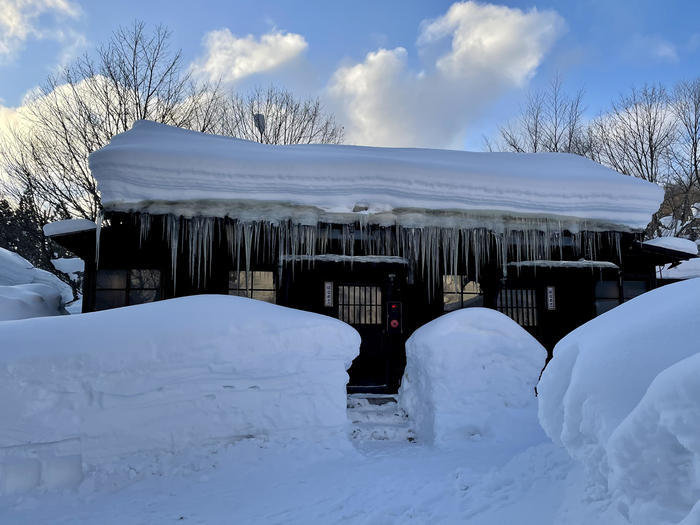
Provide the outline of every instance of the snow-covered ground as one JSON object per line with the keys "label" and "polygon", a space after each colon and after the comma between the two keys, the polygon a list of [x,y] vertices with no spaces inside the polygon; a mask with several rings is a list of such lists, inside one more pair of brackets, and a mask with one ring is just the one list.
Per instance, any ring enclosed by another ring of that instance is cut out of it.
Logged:
{"label": "snow-covered ground", "polygon": [[[698,318],[700,280],[690,280],[647,293],[599,317],[562,340],[540,382],[539,419],[537,402],[513,400],[510,396],[532,385],[543,351],[505,317],[478,309],[453,313],[428,325],[415,335],[408,354],[410,381],[422,382],[421,396],[431,395],[432,407],[422,407],[428,417],[442,416],[449,440],[408,439],[372,440],[360,432],[356,440],[344,415],[344,367],[356,351],[356,332],[335,320],[239,298],[203,296],[73,317],[38,319],[0,324],[0,337],[26,346],[0,355],[1,386],[17,395],[8,404],[21,406],[22,416],[2,405],[0,459],[17,472],[23,465],[6,460],[35,457],[54,483],[6,490],[0,497],[0,523],[105,524],[227,523],[258,524],[331,523],[362,524],[423,524],[650,525],[699,523],[700,365],[694,320]],[[108,428],[117,435],[84,432],[90,445],[128,443],[137,447],[117,454],[97,454],[73,486],[60,486],[70,469],[50,455],[20,443],[9,444],[7,428],[24,423],[29,431],[45,418],[55,417],[57,429]],[[62,350],[36,351],[30,337],[40,326],[55,333],[62,326],[96,330],[114,341],[100,350],[95,334]],[[234,423],[230,412],[247,406],[268,412],[242,415],[266,426],[236,439],[207,439]],[[173,446],[149,448],[149,440],[138,441],[133,436],[158,436],[158,428],[173,434]],[[459,438],[459,421],[481,421],[482,427],[498,430]],[[349,436],[319,439],[318,418]],[[428,354],[434,358],[441,347],[447,349],[440,365],[416,371]],[[441,374],[454,396],[484,396],[481,403],[439,394]],[[508,414],[497,426],[486,425],[490,415]],[[190,441],[177,440],[179,428],[191,428]],[[405,406],[419,412],[417,401],[406,403],[407,385],[402,393]],[[133,412],[154,415],[155,421],[133,419]],[[136,324],[135,335],[122,334],[127,323]],[[135,388],[137,376],[141,387],[163,386],[153,392]],[[71,382],[51,382],[70,371]],[[242,348],[242,366],[237,365],[236,348]],[[284,349],[303,353],[296,361]],[[239,322],[221,325],[221,320],[237,317]],[[225,388],[236,377],[234,395]],[[29,365],[46,364],[31,375]],[[247,388],[251,377],[261,389]]]}

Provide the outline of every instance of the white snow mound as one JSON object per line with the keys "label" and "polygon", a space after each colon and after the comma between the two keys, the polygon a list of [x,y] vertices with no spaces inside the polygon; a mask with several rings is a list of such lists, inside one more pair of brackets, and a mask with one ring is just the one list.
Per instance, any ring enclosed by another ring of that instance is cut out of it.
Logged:
{"label": "white snow mound", "polygon": [[49,272],[36,268],[28,261],[15,252],[0,247],[0,321],[21,319],[30,317],[65,314],[64,305],[74,300],[71,287]]}
{"label": "white snow mound", "polygon": [[346,441],[346,370],[359,350],[360,336],[353,328],[335,319],[239,297],[200,295],[81,315],[39,318],[0,324],[0,400],[0,490],[15,492],[38,486],[65,486],[79,482],[85,469],[99,468],[120,456],[147,453],[171,453],[202,444],[227,443],[253,437],[276,441],[295,439],[337,444]]}
{"label": "white snow mound", "polygon": [[56,289],[46,284],[35,283],[10,286],[0,286],[0,321],[15,320],[37,317],[58,315],[62,313],[62,298]]}
{"label": "white snow mound", "polygon": [[399,402],[414,422],[414,429],[419,440],[441,444],[484,437],[508,440],[523,412],[531,408],[534,419],[535,394],[534,389],[546,357],[546,350],[530,334],[504,314],[487,308],[468,308],[446,314],[418,329],[406,342],[407,363],[399,394]]}
{"label": "white snow mound", "polygon": [[313,224],[320,220],[339,222],[362,221],[409,226],[442,225],[502,226],[510,216],[559,219],[561,228],[599,230],[644,228],[664,196],[660,186],[620,174],[584,157],[561,153],[536,153],[475,152],[402,148],[384,148],[336,145],[269,145],[184,130],[148,121],[138,121],[130,131],[114,136],[108,145],[90,155],[90,168],[98,184],[106,210],[137,211],[183,215],[233,216],[248,220],[298,220]]}
{"label": "white snow mound", "polygon": [[538,386],[540,422],[549,436],[566,448],[570,455],[582,462],[592,480],[603,493],[610,492],[635,524],[655,524],[676,523],[689,513],[700,497],[700,363],[698,359],[697,320],[700,316],[700,278],[663,286],[644,294],[596,318],[575,330],[559,342]]}

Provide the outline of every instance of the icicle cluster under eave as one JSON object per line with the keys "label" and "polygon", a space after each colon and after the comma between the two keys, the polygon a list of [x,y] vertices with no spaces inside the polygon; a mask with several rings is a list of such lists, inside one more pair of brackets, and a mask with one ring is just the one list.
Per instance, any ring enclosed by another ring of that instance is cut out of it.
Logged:
{"label": "icicle cluster under eave", "polygon": [[[254,253],[270,262],[303,260],[312,265],[316,255],[336,254],[353,258],[357,244],[363,256],[400,257],[409,261],[421,274],[431,290],[436,290],[441,275],[456,275],[466,261],[473,260],[474,275],[469,278],[479,281],[479,271],[485,261],[494,261],[505,272],[509,262],[528,260],[549,260],[556,253],[562,258],[564,237],[568,234],[574,253],[595,260],[599,244],[604,241],[615,250],[620,261],[620,232],[589,231],[581,222],[571,232],[568,221],[521,218],[500,224],[497,232],[480,225],[407,227],[397,224],[387,228],[369,224],[364,220],[345,224],[299,224],[289,220],[278,221],[264,220],[247,221],[217,217],[183,217],[169,214],[160,216],[163,237],[169,246],[173,279],[177,276],[178,260],[185,254],[188,259],[188,273],[193,282],[203,284],[211,273],[212,252],[215,242],[223,241],[236,268],[250,271]],[[141,212],[135,215],[143,242],[151,233],[154,216]]]}

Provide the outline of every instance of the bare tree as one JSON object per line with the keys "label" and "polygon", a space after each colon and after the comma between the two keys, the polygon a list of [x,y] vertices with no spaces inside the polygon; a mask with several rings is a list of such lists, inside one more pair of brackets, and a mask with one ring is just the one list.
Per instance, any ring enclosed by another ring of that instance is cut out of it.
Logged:
{"label": "bare tree", "polygon": [[22,109],[24,125],[13,130],[3,146],[2,163],[9,180],[5,190],[17,201],[29,189],[36,200],[37,206],[58,216],[96,218],[100,205],[100,196],[88,166],[88,155],[108,143],[112,136],[129,129],[135,120],[144,119],[205,131],[213,130],[220,101],[219,86],[197,85],[183,66],[180,52],[169,49],[170,31],[159,26],[149,33],[142,22],[135,22],[131,27],[118,29],[107,44],[98,48],[95,58],[85,55],[49,79]]}
{"label": "bare tree", "polygon": [[583,120],[583,91],[579,90],[571,96],[565,90],[560,76],[555,76],[546,90],[534,91],[529,93],[525,104],[516,120],[500,129],[500,146],[489,145],[489,149],[498,149],[519,152],[563,152],[587,155],[589,142]]}
{"label": "bare tree", "polygon": [[678,82],[673,91],[670,106],[675,124],[676,133],[669,150],[668,178],[664,205],[661,210],[664,215],[662,227],[659,232],[679,236],[687,236],[694,239],[698,237],[698,230],[700,223],[696,217],[700,211],[700,78],[694,80]]}
{"label": "bare tree", "polygon": [[[216,128],[217,133],[270,144],[299,144],[322,143],[338,144],[343,142],[344,128],[337,123],[332,115],[325,112],[318,98],[300,99],[288,91],[273,86],[266,89],[257,88],[247,95],[230,94],[223,102],[221,115]],[[257,113],[265,117],[264,133],[260,133],[255,124],[254,117]]]}
{"label": "bare tree", "polygon": [[652,182],[664,183],[668,181],[669,156],[676,134],[676,125],[668,94],[663,86],[652,86],[646,85],[640,90],[633,87],[629,94],[620,96],[618,100],[612,104],[610,111],[596,119],[592,126],[600,161],[621,173],[634,176]]}

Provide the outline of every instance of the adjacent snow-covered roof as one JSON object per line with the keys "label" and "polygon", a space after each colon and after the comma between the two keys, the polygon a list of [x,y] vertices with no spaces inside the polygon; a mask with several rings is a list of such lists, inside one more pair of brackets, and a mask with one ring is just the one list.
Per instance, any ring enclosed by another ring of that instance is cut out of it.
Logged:
{"label": "adjacent snow-covered roof", "polygon": [[90,155],[90,164],[107,210],[237,217],[244,220],[289,219],[310,223],[321,221],[350,222],[363,216],[368,222],[409,226],[502,224],[516,217],[564,220],[566,227],[619,230],[644,228],[664,197],[660,187],[635,178],[624,176],[583,157],[559,153],[502,153],[331,145],[269,145],[184,130],[147,121],[138,121],[131,130],[113,137],[110,144]]}
{"label": "adjacent snow-covered roof", "polygon": [[45,236],[49,237],[84,231],[94,230],[97,226],[95,222],[85,219],[68,219],[66,220],[57,221],[43,225],[43,231]]}
{"label": "adjacent snow-covered roof", "polygon": [[698,255],[698,248],[696,243],[688,239],[673,237],[658,237],[644,242],[643,245],[652,246],[663,248],[693,255]]}

